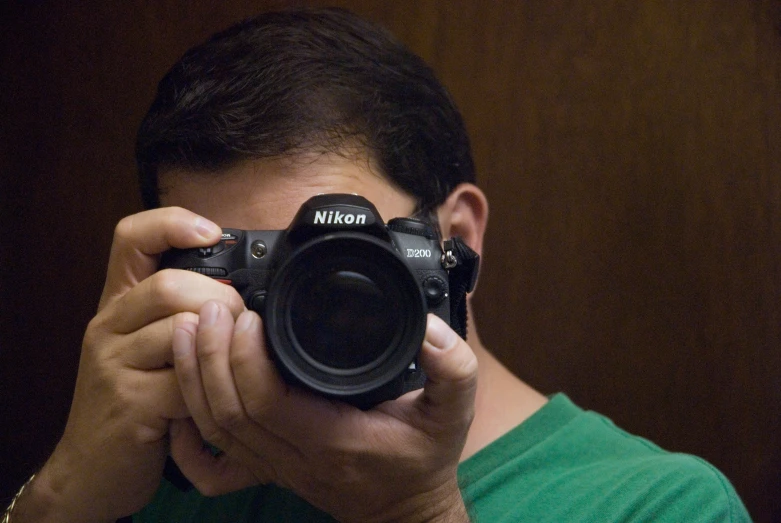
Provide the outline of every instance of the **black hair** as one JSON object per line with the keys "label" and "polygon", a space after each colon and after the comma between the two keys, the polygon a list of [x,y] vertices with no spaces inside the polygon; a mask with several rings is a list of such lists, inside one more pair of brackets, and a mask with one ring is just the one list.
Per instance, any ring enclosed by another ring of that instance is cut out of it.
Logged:
{"label": "black hair", "polygon": [[159,207],[158,173],[175,168],[216,172],[242,160],[290,156],[306,152],[342,152],[353,146],[365,147],[383,175],[417,199],[418,210],[434,210],[460,182],[474,182],[475,176],[469,141],[459,110],[427,64],[385,30],[343,9],[324,9],[303,9],[266,13],[233,26],[186,52],[159,83],[156,98],[142,123],[137,136],[136,153],[142,197],[146,208]]}

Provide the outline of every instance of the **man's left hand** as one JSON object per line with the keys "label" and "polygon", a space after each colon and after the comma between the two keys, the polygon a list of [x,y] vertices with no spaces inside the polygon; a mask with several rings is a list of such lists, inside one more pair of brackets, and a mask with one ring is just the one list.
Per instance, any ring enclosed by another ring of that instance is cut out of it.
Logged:
{"label": "man's left hand", "polygon": [[[341,402],[329,400],[283,382],[266,349],[261,317],[251,311],[244,311],[235,321],[226,305],[212,300],[201,308],[198,324],[182,321],[176,328],[173,341],[175,369],[192,420],[174,420],[171,426],[171,453],[182,471],[204,495],[218,495],[253,485],[272,483],[285,487],[341,521],[379,522],[468,521],[458,486],[456,471],[474,411],[478,363],[470,347],[442,320],[430,314],[419,360],[428,378],[424,388],[364,411]],[[204,439],[223,451],[216,457],[202,447]]]}

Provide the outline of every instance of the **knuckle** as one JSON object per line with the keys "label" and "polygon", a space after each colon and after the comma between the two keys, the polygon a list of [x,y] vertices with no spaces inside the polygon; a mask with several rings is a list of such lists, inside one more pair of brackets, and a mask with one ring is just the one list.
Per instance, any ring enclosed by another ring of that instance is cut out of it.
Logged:
{"label": "knuckle", "polygon": [[225,452],[229,452],[231,448],[231,439],[218,425],[210,425],[206,430],[202,430],[201,435],[202,433],[203,440],[220,451]]}
{"label": "knuckle", "polygon": [[200,339],[196,346],[196,352],[199,362],[203,365],[212,366],[213,363],[220,363],[224,355],[225,348],[218,343],[210,342],[200,342]]}
{"label": "knuckle", "polygon": [[217,483],[213,480],[199,477],[192,480],[194,486],[198,491],[202,495],[206,497],[214,497],[218,496],[223,493],[221,489]]}
{"label": "knuckle", "polygon": [[471,373],[470,375],[459,377],[451,381],[452,387],[454,387],[454,391],[457,391],[459,395],[466,398],[475,396],[477,387],[477,376]]}
{"label": "knuckle", "polygon": [[220,284],[222,295],[222,300],[227,306],[235,318],[237,318],[239,314],[245,310],[245,305],[243,300],[239,293],[233,286],[229,285]]}
{"label": "knuckle", "polygon": [[163,219],[168,222],[173,222],[178,220],[184,215],[190,214],[190,212],[183,208],[179,206],[169,206],[160,209],[161,214]]}
{"label": "knuckle", "polygon": [[177,314],[173,316],[173,323],[174,327],[178,325],[187,324],[193,324],[197,325],[199,322],[199,317],[196,313],[189,311],[184,311]]}
{"label": "knuckle", "polygon": [[193,222],[194,214],[190,211],[181,207],[175,206],[159,209],[161,222],[163,227],[167,232],[170,238],[179,238],[180,241],[187,236],[191,228]]}
{"label": "knuckle", "polygon": [[85,331],[82,341],[82,351],[92,359],[109,360],[121,353],[117,348],[117,344],[118,338],[111,326],[111,319],[105,315],[100,314],[91,319]]}
{"label": "knuckle", "polygon": [[116,224],[114,231],[114,236],[115,240],[122,240],[126,239],[131,236],[134,228],[135,220],[135,215],[131,215],[123,218]]}
{"label": "knuckle", "polygon": [[238,345],[230,351],[229,358],[229,363],[232,369],[238,369],[247,368],[253,364],[253,358],[249,351],[245,348]]}
{"label": "knuckle", "polygon": [[242,405],[247,416],[254,424],[261,426],[265,426],[275,421],[278,417],[279,412],[276,409],[281,407],[284,402],[280,400],[279,396],[274,393],[272,389],[268,389],[264,389],[250,393],[244,393],[241,397]]}
{"label": "knuckle", "polygon": [[216,409],[214,413],[213,413],[215,421],[219,427],[230,433],[237,431],[245,425],[246,421],[246,417],[243,411],[239,406],[231,405]]}
{"label": "knuckle", "polygon": [[104,330],[102,318],[95,316],[90,321],[87,326],[83,339],[83,343],[82,345],[84,349],[90,350],[100,344],[100,342],[104,337]]}
{"label": "knuckle", "polygon": [[157,303],[169,304],[173,297],[179,294],[181,287],[181,278],[177,270],[171,269],[164,269],[152,275],[149,279],[149,288],[150,298]]}
{"label": "knuckle", "polygon": [[249,398],[245,400],[247,412],[252,421],[260,425],[264,424],[268,419],[271,408],[271,403],[263,398],[257,397],[255,398]]}
{"label": "knuckle", "polygon": [[136,424],[130,429],[131,437],[135,444],[140,446],[149,445],[150,443],[154,443],[159,440],[161,432],[159,429],[142,424]]}
{"label": "knuckle", "polygon": [[461,346],[456,350],[449,353],[443,363],[449,368],[448,374],[451,376],[451,381],[463,388],[470,388],[476,385],[478,370],[478,361],[473,351],[465,342],[461,341]]}
{"label": "knuckle", "polygon": [[458,368],[458,376],[468,386],[476,385],[478,373],[478,363],[476,357],[470,353],[469,357],[462,359]]}
{"label": "knuckle", "polygon": [[264,387],[251,393],[242,394],[241,398],[242,404],[249,419],[254,423],[261,426],[266,426],[274,423],[278,420],[282,407],[285,403],[284,399],[278,394],[278,390],[273,387]]}
{"label": "knuckle", "polygon": [[[199,381],[195,379],[193,373],[188,370],[184,371],[180,370],[180,368],[177,368],[177,379],[178,383],[183,390],[190,390],[195,388],[199,385]],[[179,365],[178,361],[176,364]]]}

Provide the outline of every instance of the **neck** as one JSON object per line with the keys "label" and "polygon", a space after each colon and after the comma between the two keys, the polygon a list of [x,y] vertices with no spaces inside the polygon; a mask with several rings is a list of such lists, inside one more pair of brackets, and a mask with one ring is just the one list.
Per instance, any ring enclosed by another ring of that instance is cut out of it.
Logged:
{"label": "neck", "polygon": [[468,309],[468,321],[469,329],[467,341],[478,359],[478,384],[475,402],[475,416],[469,431],[466,443],[461,457],[463,461],[505,434],[521,423],[537,411],[547,402],[547,398],[516,377],[489,352],[482,343],[477,332],[471,306]]}

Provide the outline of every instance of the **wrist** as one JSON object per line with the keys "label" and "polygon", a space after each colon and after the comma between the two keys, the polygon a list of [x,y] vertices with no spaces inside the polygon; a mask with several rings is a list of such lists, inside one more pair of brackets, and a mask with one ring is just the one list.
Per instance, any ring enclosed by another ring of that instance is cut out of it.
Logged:
{"label": "wrist", "polygon": [[428,500],[428,514],[422,513],[423,518],[413,519],[409,519],[410,523],[414,522],[439,523],[469,523],[470,519],[459,488],[456,480],[450,483],[439,490]]}
{"label": "wrist", "polygon": [[470,520],[456,479],[453,479],[435,489],[418,495],[397,507],[397,512],[392,517],[382,519],[382,521],[392,521],[400,523],[469,523]]}
{"label": "wrist", "polygon": [[9,504],[3,513],[0,523],[10,523],[12,515],[16,509],[16,505],[18,504],[20,499],[31,483],[35,477],[34,473],[22,486],[17,492],[11,500]]}
{"label": "wrist", "polygon": [[85,507],[77,501],[68,497],[64,488],[66,483],[59,483],[52,473],[51,467],[48,463],[42,470],[32,476],[17,495],[7,520],[2,520],[2,523],[27,523],[31,522],[40,523],[56,522],[61,523],[79,522],[90,523],[103,523],[98,519],[92,519],[82,511]]}
{"label": "wrist", "polygon": [[55,497],[45,485],[44,473],[39,472],[32,475],[17,493],[4,513],[2,523],[15,523],[56,521],[59,516],[56,509]]}

